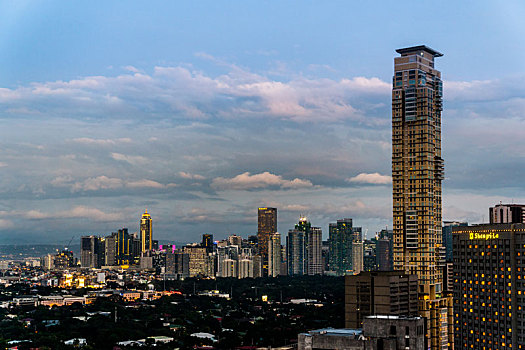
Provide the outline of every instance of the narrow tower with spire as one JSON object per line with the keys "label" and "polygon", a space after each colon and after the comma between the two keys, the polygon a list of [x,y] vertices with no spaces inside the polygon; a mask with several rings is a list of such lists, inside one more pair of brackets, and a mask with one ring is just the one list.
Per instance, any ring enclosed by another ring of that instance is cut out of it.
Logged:
{"label": "narrow tower with spire", "polygon": [[152,219],[150,215],[146,209],[141,219],[140,224],[140,233],[141,251],[142,253],[147,251],[152,250]]}

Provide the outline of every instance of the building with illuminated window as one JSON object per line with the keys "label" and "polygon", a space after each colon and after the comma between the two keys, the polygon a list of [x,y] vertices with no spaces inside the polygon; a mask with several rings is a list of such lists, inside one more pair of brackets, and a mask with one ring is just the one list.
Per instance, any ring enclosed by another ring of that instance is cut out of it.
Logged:
{"label": "building with illuminated window", "polygon": [[485,224],[474,226],[453,228],[454,272],[454,290],[455,350],[472,349],[525,349],[525,224]]}
{"label": "building with illuminated window", "polygon": [[394,270],[401,270],[408,274],[417,274],[419,283],[420,313],[427,321],[427,334],[430,349],[448,349],[453,347],[452,297],[443,292],[442,268],[438,267],[439,259],[438,249],[442,244],[442,181],[444,177],[444,168],[441,156],[441,130],[442,88],[441,73],[435,69],[434,60],[442,54],[426,46],[422,45],[395,50],[401,56],[394,58],[394,71],[392,95],[392,169],[393,191],[393,258]]}
{"label": "building with illuminated window", "polygon": [[145,209],[145,213],[142,216],[140,223],[140,234],[141,252],[145,252],[153,249],[152,230],[152,219],[149,213]]}
{"label": "building with illuminated window", "polygon": [[277,208],[263,207],[265,208],[258,208],[258,230],[257,234],[258,242],[258,247],[259,253],[261,257],[262,262],[263,276],[268,276],[268,247],[270,235],[277,232]]}
{"label": "building with illuminated window", "polygon": [[268,243],[268,277],[276,277],[280,274],[281,264],[281,235],[277,232],[270,235]]}
{"label": "building with illuminated window", "polygon": [[353,227],[353,222],[351,218],[345,218],[329,224],[329,269],[339,275],[344,275],[353,270],[352,247],[353,242],[362,240],[362,231],[361,227]]}

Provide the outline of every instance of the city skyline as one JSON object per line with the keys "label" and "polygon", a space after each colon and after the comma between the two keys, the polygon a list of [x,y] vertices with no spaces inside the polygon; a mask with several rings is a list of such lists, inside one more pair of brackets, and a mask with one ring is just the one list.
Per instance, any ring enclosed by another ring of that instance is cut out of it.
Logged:
{"label": "city skyline", "polygon": [[[443,183],[443,220],[488,222],[487,208],[499,202],[525,202],[525,193],[521,179],[523,157],[521,132],[525,119],[522,77],[525,73],[522,44],[524,5],[517,2],[498,4],[482,2],[473,6],[452,3],[432,4],[436,16],[430,19],[417,17],[431,2],[397,5],[385,3],[377,8],[345,3],[233,4],[126,4],[78,4],[17,2],[0,4],[0,113],[3,123],[0,146],[0,243],[67,242],[72,235],[107,234],[122,226],[136,232],[138,219],[146,207],[155,219],[155,239],[190,242],[209,232],[219,240],[230,234],[257,234],[257,207],[276,207],[279,212],[279,233],[285,234],[303,213],[328,236],[328,223],[348,216],[370,236],[386,227],[392,228],[390,118],[392,60],[396,48],[424,44],[447,53],[438,64],[444,73],[443,154],[447,166]],[[399,23],[420,23],[431,21],[417,33]]]}

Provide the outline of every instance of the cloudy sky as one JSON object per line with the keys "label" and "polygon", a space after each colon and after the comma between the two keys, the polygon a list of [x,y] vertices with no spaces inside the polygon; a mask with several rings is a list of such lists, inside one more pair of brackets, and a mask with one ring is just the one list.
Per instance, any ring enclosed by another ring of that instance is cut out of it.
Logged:
{"label": "cloudy sky", "polygon": [[391,223],[391,92],[391,79],[396,48],[425,44],[445,54],[436,63],[444,78],[443,147],[446,175],[444,183],[444,219],[467,220],[473,223],[487,220],[488,207],[500,201],[525,203],[525,3],[517,1],[495,2],[416,1],[404,2],[308,1],[193,1],[180,2],[148,1],[18,1],[0,1],[0,243],[65,242],[84,234],[107,234],[123,226],[136,232],[141,214],[146,207],[154,219],[154,235],[156,239],[183,242],[199,240],[202,233],[209,232],[221,239],[229,234],[253,235],[257,228],[257,206],[276,206],[279,211],[278,231],[285,234],[303,213],[326,233],[328,223],[349,216],[370,235]]}

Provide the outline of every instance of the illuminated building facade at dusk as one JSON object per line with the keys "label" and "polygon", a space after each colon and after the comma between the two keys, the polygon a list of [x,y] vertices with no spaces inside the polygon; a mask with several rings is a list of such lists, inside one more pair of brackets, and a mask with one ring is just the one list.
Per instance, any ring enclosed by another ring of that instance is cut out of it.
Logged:
{"label": "illuminated building facade at dusk", "polygon": [[141,252],[149,251],[153,249],[152,230],[152,219],[150,215],[146,210],[141,219],[140,224],[140,234],[141,248]]}
{"label": "illuminated building facade at dusk", "polygon": [[401,56],[394,59],[394,71],[392,97],[392,161],[394,242],[393,247],[394,270],[403,270],[408,274],[418,275],[420,301],[419,305],[420,313],[427,321],[427,335],[431,349],[446,349],[453,348],[452,307],[452,297],[444,295],[442,288],[442,272],[438,265],[439,260],[438,249],[442,243],[442,213],[441,184],[444,174],[441,153],[441,128],[442,90],[441,73],[434,68],[434,59],[443,55],[427,46],[422,45],[395,50]]}
{"label": "illuminated building facade at dusk", "polygon": [[523,275],[525,268],[525,224],[484,224],[482,225],[453,227],[454,269],[454,290],[455,350],[472,349],[525,349],[525,279]]}
{"label": "illuminated building facade at dusk", "polygon": [[268,276],[268,247],[270,235],[277,232],[277,208],[271,208],[266,207],[262,208],[258,208],[258,233],[257,231],[259,255],[261,255],[262,261],[263,276]]}

